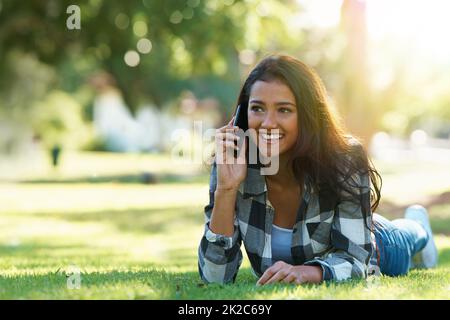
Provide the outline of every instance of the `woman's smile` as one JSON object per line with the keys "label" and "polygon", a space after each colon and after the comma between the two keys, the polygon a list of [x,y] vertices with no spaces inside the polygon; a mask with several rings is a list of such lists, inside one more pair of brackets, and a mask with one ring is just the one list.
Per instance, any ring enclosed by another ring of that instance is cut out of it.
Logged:
{"label": "woman's smile", "polygon": [[278,133],[270,133],[268,134],[264,132],[259,132],[259,141],[266,144],[277,144],[284,138],[284,134]]}

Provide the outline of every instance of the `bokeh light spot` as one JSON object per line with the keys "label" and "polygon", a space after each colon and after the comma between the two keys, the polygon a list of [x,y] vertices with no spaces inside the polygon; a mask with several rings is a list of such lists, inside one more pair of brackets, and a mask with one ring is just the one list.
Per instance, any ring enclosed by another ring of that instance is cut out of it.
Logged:
{"label": "bokeh light spot", "polygon": [[115,23],[116,27],[122,30],[126,29],[128,27],[129,23],[129,17],[125,14],[121,13],[117,15],[115,19]]}
{"label": "bokeh light spot", "polygon": [[135,35],[139,37],[143,37],[147,34],[148,30],[147,24],[143,21],[136,21],[133,26],[133,31]]}
{"label": "bokeh light spot", "polygon": [[126,52],[124,58],[125,63],[129,66],[132,67],[133,67],[137,66],[140,62],[140,58],[139,54],[135,51],[133,50],[129,50],[131,51]]}
{"label": "bokeh light spot", "polygon": [[245,65],[249,65],[253,64],[256,58],[254,51],[249,49],[245,49],[239,52],[239,59],[241,63]]}
{"label": "bokeh light spot", "polygon": [[140,53],[145,54],[149,53],[152,49],[152,44],[150,40],[146,38],[143,38],[139,40],[137,44],[137,49]]}
{"label": "bokeh light spot", "polygon": [[180,23],[183,19],[183,14],[179,11],[178,10],[173,12],[170,18],[170,22],[174,24],[176,24]]}

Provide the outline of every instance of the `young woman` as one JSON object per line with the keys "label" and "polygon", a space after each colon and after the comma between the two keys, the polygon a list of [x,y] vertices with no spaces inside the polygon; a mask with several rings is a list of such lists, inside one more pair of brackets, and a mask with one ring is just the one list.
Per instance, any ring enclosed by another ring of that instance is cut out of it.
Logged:
{"label": "young woman", "polygon": [[[404,219],[389,221],[373,212],[379,203],[381,180],[360,143],[346,134],[327,100],[327,93],[318,75],[303,63],[289,56],[273,55],[262,60],[248,76],[238,97],[238,105],[244,106],[244,115],[249,129],[256,133],[244,140],[239,150],[237,126],[233,126],[233,119],[225,126],[216,131],[216,159],[212,167],[210,182],[210,202],[205,208],[205,230],[199,248],[199,273],[204,282],[228,283],[234,282],[242,261],[241,243],[243,243],[255,275],[259,278],[256,284],[263,285],[279,282],[288,283],[317,283],[328,280],[338,281],[353,278],[365,278],[368,274],[379,273],[393,276],[406,274],[411,267],[434,267],[437,262],[437,254],[426,210],[419,205],[408,207]],[[261,175],[262,164],[276,159],[280,165],[278,171],[271,175]],[[250,144],[257,145],[258,159],[256,164],[250,163],[248,153]],[[223,161],[237,149],[240,161]]]}

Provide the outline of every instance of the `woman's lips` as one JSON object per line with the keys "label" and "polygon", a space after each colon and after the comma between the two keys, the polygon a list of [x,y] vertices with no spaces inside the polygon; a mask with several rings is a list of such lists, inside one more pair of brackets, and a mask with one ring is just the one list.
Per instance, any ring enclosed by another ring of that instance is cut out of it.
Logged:
{"label": "woman's lips", "polygon": [[261,141],[268,144],[273,144],[277,143],[282,139],[284,138],[284,134],[279,133],[273,134],[260,133],[259,136]]}

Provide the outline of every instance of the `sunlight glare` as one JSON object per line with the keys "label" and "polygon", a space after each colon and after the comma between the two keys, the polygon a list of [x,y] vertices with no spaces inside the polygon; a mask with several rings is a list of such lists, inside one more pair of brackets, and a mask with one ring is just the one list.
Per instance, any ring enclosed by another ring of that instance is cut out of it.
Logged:
{"label": "sunlight glare", "polygon": [[316,0],[312,1],[304,0],[297,0],[297,2],[303,10],[296,19],[298,23],[305,27],[309,27],[328,28],[333,27],[339,24],[340,18],[340,10],[343,0]]}
{"label": "sunlight glare", "polygon": [[367,27],[371,38],[376,41],[381,41],[388,39],[395,42],[401,46],[407,46],[419,54],[429,58],[438,59],[448,62],[450,54],[450,41],[448,41],[448,31],[450,31],[450,20],[448,17],[450,10],[450,1],[440,0],[372,0],[367,0]]}

